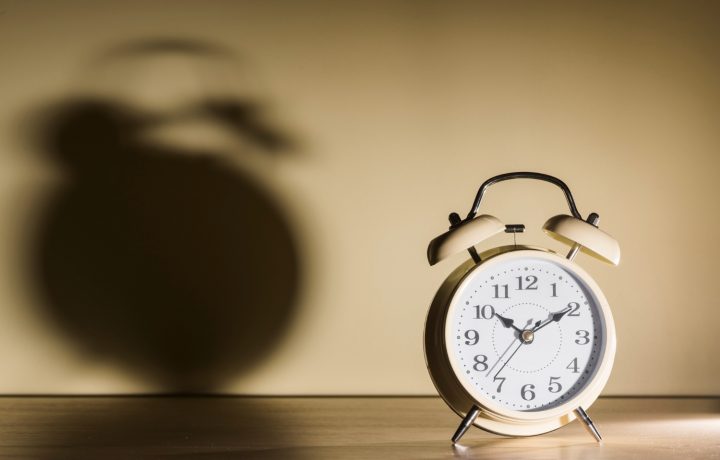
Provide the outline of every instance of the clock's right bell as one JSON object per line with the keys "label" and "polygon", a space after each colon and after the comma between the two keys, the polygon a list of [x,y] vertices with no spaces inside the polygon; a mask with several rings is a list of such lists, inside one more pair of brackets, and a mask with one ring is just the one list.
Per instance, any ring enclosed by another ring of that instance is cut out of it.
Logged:
{"label": "clock's right bell", "polygon": [[619,264],[621,255],[619,244],[613,237],[591,224],[580,219],[567,215],[558,215],[549,219],[542,227],[545,232],[550,236],[562,242],[571,246],[578,243],[581,247],[580,250],[590,255],[603,261],[615,265]]}

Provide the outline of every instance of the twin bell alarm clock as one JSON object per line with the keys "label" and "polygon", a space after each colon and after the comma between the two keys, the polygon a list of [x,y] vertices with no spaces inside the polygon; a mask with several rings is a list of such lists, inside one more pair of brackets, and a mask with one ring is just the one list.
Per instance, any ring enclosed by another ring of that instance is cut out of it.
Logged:
{"label": "twin bell alarm clock", "polygon": [[[456,444],[472,425],[499,435],[528,436],[550,432],[578,418],[599,443],[603,438],[585,410],[596,400],[610,376],[616,349],[615,327],[608,301],[593,278],[574,261],[580,252],[616,266],[621,261],[618,242],[598,227],[599,215],[593,212],[585,218],[580,214],[567,184],[555,177],[535,172],[515,172],[492,177],[481,185],[468,216],[462,219],[455,212],[450,215],[450,229],[430,242],[427,252],[429,264],[433,265],[454,254],[467,251],[471,257],[455,269],[441,285],[431,305],[426,322],[424,339],[426,362],[432,380],[441,397],[462,420],[451,441]],[[478,213],[483,196],[491,185],[511,179],[535,179],[553,183],[564,192],[570,214],[551,217],[542,227],[545,233],[571,247],[566,255],[545,248],[517,245],[502,246],[478,253],[474,246],[501,232],[516,233],[524,231],[524,224],[506,225],[493,216]]]}

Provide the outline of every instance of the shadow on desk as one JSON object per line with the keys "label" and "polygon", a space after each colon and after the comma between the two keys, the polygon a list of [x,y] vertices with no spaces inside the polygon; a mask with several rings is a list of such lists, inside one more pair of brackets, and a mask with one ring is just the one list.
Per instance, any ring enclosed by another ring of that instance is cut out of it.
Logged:
{"label": "shadow on desk", "polygon": [[36,409],[19,414],[13,412],[14,425],[25,431],[25,441],[31,446],[30,451],[14,452],[5,445],[0,448],[0,456],[13,455],[39,459],[80,458],[106,459],[119,458],[143,458],[161,456],[201,458],[301,458],[293,454],[281,454],[283,447],[293,445],[293,425],[290,414],[279,414],[261,402],[251,398],[189,397],[72,397],[68,398],[20,398]]}

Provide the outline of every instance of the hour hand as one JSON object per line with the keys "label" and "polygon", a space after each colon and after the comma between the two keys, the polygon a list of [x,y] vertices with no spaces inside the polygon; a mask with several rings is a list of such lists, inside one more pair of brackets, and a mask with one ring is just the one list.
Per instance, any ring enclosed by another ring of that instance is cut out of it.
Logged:
{"label": "hour hand", "polygon": [[514,324],[514,320],[502,316],[497,313],[493,314],[500,320],[504,327],[508,328],[512,328],[516,330],[518,332],[522,333],[522,330],[515,326]]}
{"label": "hour hand", "polygon": [[572,310],[572,307],[569,306],[561,310],[552,314],[549,318],[544,321],[537,321],[532,331],[535,332],[552,322],[557,322],[561,320],[566,314]]}

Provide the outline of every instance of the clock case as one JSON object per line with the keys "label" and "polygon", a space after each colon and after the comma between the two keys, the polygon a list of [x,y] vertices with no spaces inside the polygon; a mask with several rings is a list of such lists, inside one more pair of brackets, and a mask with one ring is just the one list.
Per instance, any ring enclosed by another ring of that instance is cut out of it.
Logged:
{"label": "clock case", "polygon": [[[437,391],[450,408],[463,419],[451,441],[457,442],[472,424],[494,434],[517,436],[532,436],[556,430],[579,417],[598,442],[602,439],[597,429],[585,411],[598,397],[610,375],[616,350],[616,338],[613,318],[607,300],[597,284],[573,259],[580,251],[616,266],[620,260],[619,244],[611,236],[597,228],[599,216],[592,212],[587,219],[582,219],[567,184],[552,176],[531,172],[515,172],[492,177],[480,186],[469,215],[462,221],[456,212],[449,215],[451,225],[449,231],[433,239],[428,246],[428,262],[432,265],[453,254],[467,250],[472,257],[454,270],[441,285],[432,303],[426,320],[424,348],[427,368]],[[447,345],[453,333],[448,334],[447,320],[452,311],[455,294],[474,270],[486,268],[499,261],[522,257],[532,257],[546,259],[567,269],[584,282],[594,295],[604,323],[604,348],[602,358],[591,379],[579,393],[562,405],[542,411],[515,411],[503,408],[479,396],[474,397],[471,390],[465,387],[453,369]],[[478,254],[474,245],[500,232],[516,233],[524,231],[524,225],[504,225],[493,216],[477,214],[483,196],[489,186],[509,179],[537,179],[555,184],[564,192],[571,215],[552,216],[542,228],[548,235],[572,246],[566,257],[546,248],[518,245],[497,247]]]}
{"label": "clock case", "polygon": [[[552,431],[563,426],[576,418],[575,409],[579,407],[587,409],[598,397],[610,375],[616,348],[616,339],[613,318],[607,301],[599,287],[591,277],[576,264],[562,256],[544,248],[517,245],[495,248],[480,254],[482,261],[478,264],[472,260],[468,260],[455,269],[442,284],[431,305],[425,328],[425,349],[426,363],[435,387],[448,406],[462,418],[467,416],[473,406],[480,411],[472,424],[494,434],[518,436],[530,436]],[[454,296],[472,272],[509,259],[526,257],[546,259],[569,270],[586,284],[594,296],[604,323],[603,352],[600,362],[591,379],[576,396],[559,406],[541,411],[515,411],[502,408],[486,399],[470,394],[472,390],[465,387],[454,370],[449,356],[447,344],[454,334],[448,326],[447,320],[452,316]]]}

